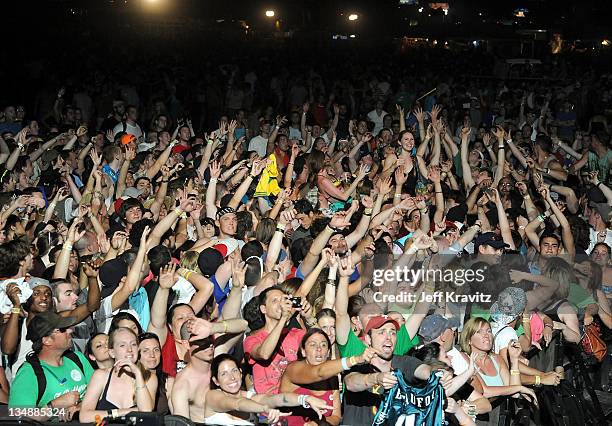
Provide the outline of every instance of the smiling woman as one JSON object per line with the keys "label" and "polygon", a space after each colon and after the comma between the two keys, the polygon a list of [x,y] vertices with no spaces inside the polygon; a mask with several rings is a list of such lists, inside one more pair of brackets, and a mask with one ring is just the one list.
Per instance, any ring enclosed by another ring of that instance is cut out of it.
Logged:
{"label": "smiling woman", "polygon": [[[274,424],[282,417],[288,416],[280,412],[277,408],[282,407],[295,407],[300,405],[305,408],[312,408],[320,418],[323,414],[332,408],[325,400],[309,395],[293,393],[281,393],[273,395],[267,394],[257,394],[241,390],[242,384],[242,372],[233,358],[225,353],[214,357],[211,367],[212,386],[216,388],[206,393],[205,423],[217,425],[250,425],[254,424],[253,414],[259,414],[265,416],[268,424]],[[306,423],[302,422],[294,424],[304,425]],[[320,329],[318,333],[324,333]]]}
{"label": "smiling woman", "polygon": [[83,400],[80,415],[80,422],[93,422],[96,416],[113,418],[122,416],[132,411],[140,411],[149,412],[153,410],[158,383],[157,377],[143,367],[138,360],[139,353],[136,334],[130,328],[120,327],[109,333],[109,353],[114,362],[114,367],[96,370],[92,377]]}

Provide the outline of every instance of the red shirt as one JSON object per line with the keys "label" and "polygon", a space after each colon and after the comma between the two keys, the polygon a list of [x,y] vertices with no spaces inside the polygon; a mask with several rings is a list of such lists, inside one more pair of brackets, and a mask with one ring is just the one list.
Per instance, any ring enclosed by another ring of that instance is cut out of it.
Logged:
{"label": "red shirt", "polygon": [[261,363],[249,356],[255,347],[261,345],[267,337],[269,333],[263,329],[247,337],[244,342],[243,347],[249,363],[253,366],[253,374],[254,386],[257,393],[278,394],[280,385],[281,378],[289,363],[297,360],[301,341],[305,334],[304,330],[294,328],[290,330],[285,329],[280,338],[280,345],[277,346],[277,350],[268,361]]}

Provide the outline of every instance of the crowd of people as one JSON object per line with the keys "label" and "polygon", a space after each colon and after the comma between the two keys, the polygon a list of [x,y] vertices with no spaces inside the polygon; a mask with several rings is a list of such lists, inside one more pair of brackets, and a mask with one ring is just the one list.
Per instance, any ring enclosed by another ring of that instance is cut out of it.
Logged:
{"label": "crowd of people", "polygon": [[[41,91],[32,105],[6,104],[0,119],[0,311],[4,316],[0,329],[0,401],[11,409],[40,408],[26,412],[33,419],[90,422],[106,418],[117,421],[132,411],[180,415],[196,423],[215,425],[352,425],[395,424],[394,415],[413,416],[414,424],[500,424],[521,419],[545,425],[555,414],[549,396],[582,382],[587,386],[576,393],[608,392],[612,286],[612,188],[609,114],[612,100],[612,76],[598,72],[575,74],[565,63],[557,80],[504,81],[446,77],[436,81],[393,74],[374,66],[359,79],[328,78],[324,69],[294,75],[226,65],[191,94],[178,93],[169,73],[163,73],[165,97],[100,72]],[[582,399],[578,412],[598,420],[603,409],[594,397]],[[388,396],[407,391],[428,396],[407,401],[403,408],[390,404]],[[380,273],[406,271],[442,272],[406,275]],[[558,417],[581,422],[564,410]],[[443,273],[466,279],[442,279]]]}

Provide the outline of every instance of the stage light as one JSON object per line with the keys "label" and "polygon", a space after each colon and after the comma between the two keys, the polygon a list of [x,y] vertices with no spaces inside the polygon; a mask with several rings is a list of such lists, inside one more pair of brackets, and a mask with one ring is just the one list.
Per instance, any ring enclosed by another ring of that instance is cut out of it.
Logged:
{"label": "stage light", "polygon": [[268,17],[271,18],[275,16],[275,11],[273,10],[266,10],[265,14],[267,18]]}
{"label": "stage light", "polygon": [[348,16],[348,20],[351,21],[355,21],[359,19],[359,16],[358,15],[353,13]]}
{"label": "stage light", "polygon": [[419,13],[422,13],[424,10],[423,6],[422,8],[421,6],[418,10]]}
{"label": "stage light", "polygon": [[611,42],[609,41],[611,40],[605,39],[600,43],[604,46],[610,46]]}
{"label": "stage light", "polygon": [[354,39],[355,37],[356,39],[356,35],[355,34],[351,34],[349,37]]}
{"label": "stage light", "polygon": [[443,9],[444,14],[445,16],[448,15],[449,9]]}

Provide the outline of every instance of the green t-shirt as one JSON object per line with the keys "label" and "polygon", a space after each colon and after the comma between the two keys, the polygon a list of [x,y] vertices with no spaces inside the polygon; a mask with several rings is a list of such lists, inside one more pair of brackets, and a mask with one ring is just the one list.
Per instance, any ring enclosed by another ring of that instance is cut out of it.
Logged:
{"label": "green t-shirt", "polygon": [[584,289],[579,285],[571,283],[569,287],[569,294],[567,298],[568,302],[576,307],[578,311],[584,311],[587,306],[591,304],[596,304],[596,301],[588,291]]}
{"label": "green t-shirt", "polygon": [[[400,328],[397,334],[397,340],[393,355],[401,356],[406,354],[410,349],[419,345],[420,343],[419,337],[416,335],[411,339],[404,324]],[[349,332],[347,341],[345,345],[339,345],[339,350],[342,357],[358,356],[362,354],[366,347],[365,343],[355,335],[352,329]]]}
{"label": "green t-shirt", "polygon": [[[46,378],[46,388],[38,406],[43,407],[53,400],[66,393],[73,391],[78,391],[82,399],[84,397],[88,382],[89,382],[94,371],[90,363],[83,354],[79,352],[75,352],[81,361],[84,369],[84,375],[75,363],[66,357],[63,358],[63,366],[54,367],[41,360],[41,365]],[[38,382],[32,366],[26,361],[18,371],[11,386],[9,398],[9,407],[36,407],[36,400],[38,396]]]}
{"label": "green t-shirt", "polygon": [[[482,307],[476,304],[473,304],[472,307],[471,313],[471,317],[475,317],[484,319],[490,322],[491,320],[491,315],[489,309],[482,308]],[[524,334],[524,329],[522,323],[516,329],[517,336],[520,336]]]}

